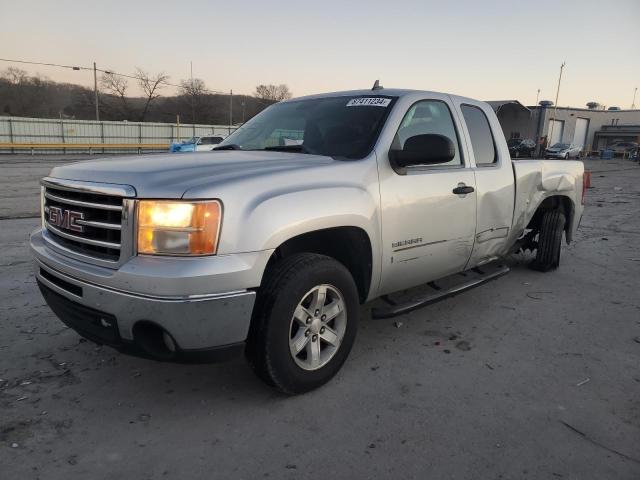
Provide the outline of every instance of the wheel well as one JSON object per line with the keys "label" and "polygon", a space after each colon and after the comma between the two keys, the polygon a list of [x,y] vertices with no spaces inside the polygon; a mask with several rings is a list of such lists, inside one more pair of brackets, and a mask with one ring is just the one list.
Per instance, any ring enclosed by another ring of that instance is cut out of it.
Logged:
{"label": "wheel well", "polygon": [[574,206],[572,200],[565,196],[555,195],[545,199],[538,207],[534,215],[528,224],[527,229],[539,230],[544,212],[551,210],[560,209],[564,214],[566,219],[565,228],[565,235],[567,243],[571,243],[571,228],[574,212]]}
{"label": "wheel well", "polygon": [[305,252],[325,255],[333,258],[343,264],[350,272],[356,284],[361,302],[366,300],[370,287],[372,272],[372,252],[370,239],[365,231],[357,227],[336,227],[309,232],[292,238],[286,241],[277,248],[272,255],[267,265],[267,270],[277,261],[293,254]]}

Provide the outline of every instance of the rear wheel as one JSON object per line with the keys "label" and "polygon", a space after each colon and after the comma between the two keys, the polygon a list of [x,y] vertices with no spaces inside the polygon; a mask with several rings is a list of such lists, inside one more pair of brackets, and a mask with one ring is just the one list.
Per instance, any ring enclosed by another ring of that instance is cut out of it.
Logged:
{"label": "rear wheel", "polygon": [[249,361],[260,378],[277,389],[288,394],[298,394],[317,388],[331,379],[339,370],[348,356],[356,336],[359,305],[357,288],[349,271],[343,265],[332,258],[317,254],[304,253],[285,258],[270,268],[257,299],[246,351]]}
{"label": "rear wheel", "polygon": [[531,268],[544,272],[556,269],[559,265],[560,259],[562,236],[566,221],[564,213],[559,210],[549,210],[543,214],[538,237],[538,242],[535,260],[531,263]]}

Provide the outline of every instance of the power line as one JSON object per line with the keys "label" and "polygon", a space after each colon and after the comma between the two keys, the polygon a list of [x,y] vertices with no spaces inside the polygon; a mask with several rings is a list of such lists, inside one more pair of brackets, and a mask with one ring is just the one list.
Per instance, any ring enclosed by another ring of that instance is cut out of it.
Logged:
{"label": "power line", "polygon": [[0,58],[0,61],[15,63],[27,64],[36,65],[51,66],[55,67],[66,68],[74,70],[92,70],[92,68],[76,66],[68,65],[64,65],[52,63],[36,62],[20,60],[8,59]]}
{"label": "power line", "polygon": [[[68,65],[45,62],[41,62],[13,59],[0,58],[0,61],[5,62],[32,65],[37,65],[70,69],[76,71],[84,70],[93,72],[94,80],[94,88],[96,116],[96,120],[99,120],[99,96],[97,72],[107,75],[112,75],[137,81],[144,90],[144,84],[153,83],[156,81],[149,78],[143,79],[143,75],[130,75],[117,72],[110,70],[98,69],[95,61],[92,67],[73,65]],[[193,111],[193,98],[195,95],[193,88],[194,83],[193,74],[191,73],[190,85],[192,93],[185,87],[186,80],[180,85],[163,80],[158,81],[156,85],[163,85],[175,87],[181,89],[183,94],[192,97],[192,117],[196,117]],[[229,95],[230,105],[230,122],[232,122],[233,96],[233,89],[229,93],[217,90],[212,90],[208,88],[203,88],[202,93],[206,94]],[[255,98],[261,103],[269,102],[265,99]],[[240,94],[244,98],[252,95]],[[142,69],[138,68],[139,73],[143,73]],[[243,103],[243,119],[244,117],[244,101]]]}
{"label": "power line", "polygon": [[[39,62],[11,59],[0,58],[0,61],[12,63],[47,66],[62,68],[65,68],[77,71],[83,70],[90,71],[94,71],[93,67],[80,66],[57,64],[55,63]],[[106,70],[95,68],[95,71],[110,75],[114,75],[134,80],[139,81],[141,77],[121,73],[110,70]],[[160,81],[161,84],[178,88],[182,88],[184,86],[166,81]],[[206,88],[204,92],[211,94],[227,94],[226,92],[215,90],[213,90]]]}

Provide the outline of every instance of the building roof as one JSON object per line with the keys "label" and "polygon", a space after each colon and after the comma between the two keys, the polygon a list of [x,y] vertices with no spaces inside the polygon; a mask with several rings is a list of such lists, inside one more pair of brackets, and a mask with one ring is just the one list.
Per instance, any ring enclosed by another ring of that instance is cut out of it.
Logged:
{"label": "building roof", "polygon": [[502,108],[506,105],[513,105],[525,111],[529,112],[531,110],[516,100],[501,100],[497,101],[486,101],[494,110],[497,114],[501,108]]}

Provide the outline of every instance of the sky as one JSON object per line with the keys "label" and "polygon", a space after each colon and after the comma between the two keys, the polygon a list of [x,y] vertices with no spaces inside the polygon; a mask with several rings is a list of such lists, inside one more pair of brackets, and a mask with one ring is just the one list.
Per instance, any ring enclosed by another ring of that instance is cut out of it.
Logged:
{"label": "sky", "polygon": [[[132,74],[137,66],[151,73],[166,72],[173,84],[188,78],[192,61],[194,77],[203,79],[209,89],[251,95],[259,83],[287,84],[295,96],[339,90],[370,88],[377,78],[387,87],[440,91],[485,100],[516,99],[527,105],[535,104],[538,88],[542,99],[554,100],[560,65],[566,61],[558,105],[583,107],[590,100],[609,106],[630,107],[635,87],[640,87],[640,0],[538,0],[534,1],[472,0],[317,1],[243,0],[239,1],[195,0],[170,1],[127,0],[92,1],[64,0],[0,0],[0,58],[90,66]],[[53,80],[93,86],[93,72],[21,65],[28,73],[39,73]],[[12,65],[0,61],[0,71]],[[640,105],[640,91],[635,104]]]}

